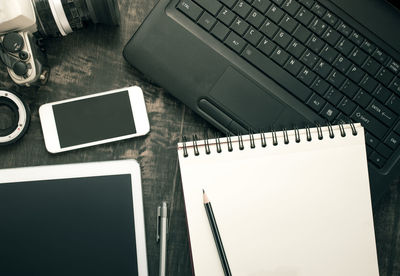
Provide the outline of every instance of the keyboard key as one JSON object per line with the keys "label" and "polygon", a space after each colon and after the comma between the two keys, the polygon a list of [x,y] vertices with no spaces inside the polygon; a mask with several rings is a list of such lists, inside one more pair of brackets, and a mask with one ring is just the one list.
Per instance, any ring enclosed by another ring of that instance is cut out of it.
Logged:
{"label": "keyboard key", "polygon": [[277,34],[275,36],[273,40],[279,45],[283,48],[286,48],[288,45],[291,39],[291,36],[289,34],[282,30],[279,30]]}
{"label": "keyboard key", "polygon": [[363,72],[359,67],[353,65],[348,72],[347,76],[352,80],[357,83],[359,83],[365,74],[364,70]]}
{"label": "keyboard key", "polygon": [[307,7],[307,8],[311,9],[313,6],[315,2],[314,0],[300,0],[298,1]]}
{"label": "keyboard key", "polygon": [[366,74],[362,80],[360,84],[360,86],[366,90],[367,92],[372,93],[374,91],[378,84],[378,82],[374,79],[368,75]]}
{"label": "keyboard key", "polygon": [[332,87],[330,87],[328,91],[326,93],[324,97],[327,100],[331,103],[336,106],[341,100],[343,98],[343,94],[340,93],[336,88]]}
{"label": "keyboard key", "polygon": [[324,99],[314,93],[307,102],[307,105],[311,107],[311,108],[317,112],[320,112],[325,104],[327,102]]}
{"label": "keyboard key", "polygon": [[319,53],[323,47],[324,47],[325,43],[324,41],[313,34],[309,41],[307,42],[307,46],[312,50],[317,53]]}
{"label": "keyboard key", "polygon": [[393,152],[393,150],[387,146],[381,143],[377,146],[376,151],[384,157],[387,158],[389,158]]}
{"label": "keyboard key", "polygon": [[274,2],[278,5],[281,6],[284,1],[285,0],[271,0]]}
{"label": "keyboard key", "polygon": [[301,71],[297,77],[300,80],[308,86],[310,86],[310,85],[315,78],[316,76],[314,72],[313,72],[309,69],[305,67],[301,70]]}
{"label": "keyboard key", "polygon": [[244,1],[239,0],[233,9],[233,11],[237,13],[237,14],[243,18],[246,18],[248,14],[249,14],[251,10],[251,6],[247,3]]}
{"label": "keyboard key", "polygon": [[398,122],[394,129],[395,132],[400,134],[400,122]]}
{"label": "keyboard key", "polygon": [[270,56],[275,48],[276,46],[276,44],[267,38],[264,37],[260,43],[257,48],[262,51],[265,55]]}
{"label": "keyboard key", "polygon": [[328,43],[334,46],[336,45],[336,44],[339,40],[341,36],[337,31],[331,28],[330,28],[324,33],[323,37]]}
{"label": "keyboard key", "polygon": [[397,115],[396,115],[386,107],[375,99],[368,105],[369,106],[365,109],[368,111],[382,122],[390,127],[394,124],[397,119]]}
{"label": "keyboard key", "polygon": [[388,129],[388,128],[367,112],[362,109],[363,108],[357,107],[356,109],[351,116],[351,118],[357,122],[359,122],[365,127],[367,131],[369,131],[379,138],[380,139],[382,139],[385,135]]}
{"label": "keyboard key", "polygon": [[400,70],[400,66],[399,63],[393,60],[391,60],[388,65],[388,67],[393,73],[398,74]]}
{"label": "keyboard key", "polygon": [[329,76],[328,75],[327,81],[337,88],[340,88],[343,83],[345,80],[345,76],[334,69],[333,69]]}
{"label": "keyboard key", "polygon": [[212,30],[211,33],[212,34],[220,40],[223,41],[229,32],[229,29],[223,24],[219,22],[217,22],[217,23]]}
{"label": "keyboard key", "polygon": [[319,4],[317,3],[315,3],[312,8],[311,10],[320,17],[323,17],[326,11],[326,9]]}
{"label": "keyboard key", "polygon": [[389,86],[389,88],[393,91],[398,93],[399,95],[400,93],[400,78],[398,77],[394,78],[394,79]]}
{"label": "keyboard key", "polygon": [[301,6],[296,2],[292,0],[286,0],[283,5],[282,8],[291,15],[294,16],[300,8]]}
{"label": "keyboard key", "polygon": [[320,113],[321,115],[329,121],[333,121],[339,113],[339,112],[335,107],[328,103],[325,106]]}
{"label": "keyboard key", "polygon": [[359,89],[359,87],[351,81],[347,79],[344,83],[340,90],[349,97],[352,98],[353,98],[358,91]]}
{"label": "keyboard key", "polygon": [[369,94],[361,89],[360,89],[354,98],[354,101],[358,103],[358,104],[364,108],[366,108],[370,102],[371,102],[372,98]]}
{"label": "keyboard key", "polygon": [[210,13],[215,16],[217,15],[219,10],[222,8],[222,4],[216,0],[196,0],[196,2]]}
{"label": "keyboard key", "polygon": [[247,43],[240,37],[235,33],[233,32],[231,32],[228,36],[224,42],[227,46],[236,52],[240,54],[246,45]]}
{"label": "keyboard key", "polygon": [[355,48],[352,52],[350,56],[349,57],[353,62],[360,66],[364,63],[368,56],[367,55],[367,54],[360,49],[359,48]]}
{"label": "keyboard key", "polygon": [[339,103],[338,107],[342,112],[348,116],[350,116],[353,112],[357,106],[355,103],[348,98],[344,96],[340,102]]}
{"label": "keyboard key", "polygon": [[303,65],[297,60],[292,57],[290,57],[288,61],[284,67],[287,71],[289,71],[292,75],[297,76],[301,69],[302,69]]}
{"label": "keyboard key", "polygon": [[276,5],[272,5],[269,9],[266,14],[266,16],[276,23],[278,23],[283,16],[284,14],[284,12],[279,8]]}
{"label": "keyboard key", "polygon": [[303,24],[307,26],[309,26],[308,25],[314,17],[313,13],[310,11],[304,8],[301,8],[295,17],[298,20]]}
{"label": "keyboard key", "polygon": [[346,24],[342,22],[338,27],[337,30],[341,33],[347,37],[352,33],[352,29]]}
{"label": "keyboard key", "polygon": [[400,114],[400,99],[398,95],[392,94],[392,95],[386,103],[386,106],[390,108],[393,111],[398,114]]}
{"label": "keyboard key", "polygon": [[274,38],[273,37],[278,30],[279,29],[277,25],[274,24],[274,23],[267,19],[262,25],[260,29],[260,31],[266,35],[270,38]]}
{"label": "keyboard key", "polygon": [[326,22],[332,26],[334,26],[338,20],[338,19],[335,15],[328,11],[323,17],[323,18]]}
{"label": "keyboard key", "polygon": [[323,32],[327,29],[328,25],[321,19],[319,18],[315,18],[312,22],[310,26],[310,29],[320,36],[321,36]]}
{"label": "keyboard key", "polygon": [[314,69],[314,71],[324,78],[327,78],[332,69],[332,66],[331,66],[326,62],[324,60],[320,59],[318,63]]}
{"label": "keyboard key", "polygon": [[305,44],[309,37],[310,37],[311,33],[310,31],[303,26],[301,25],[299,25],[293,34],[294,37],[298,40],[304,44]]}
{"label": "keyboard key", "polygon": [[346,58],[341,55],[340,54],[334,63],[334,65],[340,72],[345,73],[346,73],[349,68],[350,68],[351,64],[351,62]]}
{"label": "keyboard key", "polygon": [[210,31],[212,27],[213,27],[216,22],[215,16],[214,18],[211,14],[207,13],[209,12],[204,12],[201,16],[199,20],[198,21],[199,25],[206,29],[208,31]]}
{"label": "keyboard key", "polygon": [[358,32],[353,31],[353,32],[350,36],[350,40],[354,43],[359,46],[361,45],[364,39]]}
{"label": "keyboard key", "polygon": [[346,56],[348,56],[353,49],[355,47],[353,43],[348,40],[349,39],[342,38],[340,42],[339,43],[336,48],[342,53]]}
{"label": "keyboard key", "polygon": [[339,113],[339,114],[334,122],[336,124],[346,124],[350,122],[352,120],[348,119],[350,118],[348,117],[342,113]]}
{"label": "keyboard key", "polygon": [[278,47],[273,51],[271,58],[281,66],[283,67],[283,66],[288,59],[289,58],[289,54],[285,51]]}
{"label": "keyboard key", "polygon": [[224,7],[225,8],[222,8],[217,17],[220,21],[222,21],[225,25],[230,26],[235,18],[236,16],[232,11]]}
{"label": "keyboard key", "polygon": [[366,40],[362,43],[361,48],[369,54],[372,55],[372,54],[376,48],[372,43]]}
{"label": "keyboard key", "polygon": [[396,150],[400,142],[400,136],[393,132],[391,132],[385,140],[385,144],[394,150]]}
{"label": "keyboard key", "polygon": [[317,77],[313,83],[311,87],[311,88],[315,91],[320,95],[324,95],[328,88],[329,88],[329,84],[321,78]]}
{"label": "keyboard key", "polygon": [[309,50],[305,50],[307,51],[302,55],[301,60],[304,64],[310,68],[313,68],[316,63],[319,59],[320,58]]}
{"label": "keyboard key", "polygon": [[376,49],[372,55],[375,59],[377,59],[380,63],[384,64],[385,62],[388,58],[388,57],[382,50],[378,49]]}
{"label": "keyboard key", "polygon": [[252,5],[254,6],[252,7],[254,7],[260,11],[264,14],[267,10],[268,8],[271,4],[272,3],[268,0],[255,0]]}
{"label": "keyboard key", "polygon": [[248,17],[247,16],[247,21],[251,24],[257,28],[259,28],[264,21],[265,21],[265,17],[258,11],[254,9],[250,12],[250,13]]}
{"label": "keyboard key", "polygon": [[295,28],[296,28],[298,23],[291,17],[287,15],[285,15],[282,19],[279,25],[288,32],[291,33],[292,33]]}
{"label": "keyboard key", "polygon": [[371,147],[372,148],[376,148],[378,146],[379,142],[379,140],[371,134],[368,132],[366,132],[365,138],[367,145]]}
{"label": "keyboard key", "polygon": [[[232,9],[237,0],[220,0],[223,4],[227,6],[231,9]],[[264,0],[260,0],[262,1]]]}
{"label": "keyboard key", "polygon": [[374,75],[377,73],[381,66],[376,60],[370,57],[369,56],[367,60],[362,67],[363,69],[369,73],[369,74]]}
{"label": "keyboard key", "polygon": [[373,152],[368,158],[371,162],[379,168],[382,168],[384,165],[386,161],[386,159],[384,158],[376,152]]}
{"label": "keyboard key", "polygon": [[382,67],[379,71],[379,72],[376,77],[381,82],[386,86],[388,86],[391,81],[393,80],[394,76],[393,72],[392,74],[388,69]]}
{"label": "keyboard key", "polygon": [[297,41],[293,39],[288,48],[288,52],[292,54],[294,56],[299,59],[302,54],[306,48]]}
{"label": "keyboard key", "polygon": [[338,54],[338,52],[329,45],[326,45],[320,54],[328,63],[332,63],[335,59]]}
{"label": "keyboard key", "polygon": [[246,31],[249,27],[249,24],[241,18],[239,17],[237,17],[234,21],[231,26],[232,29],[241,36],[243,36]]}
{"label": "keyboard key", "polygon": [[180,1],[177,7],[177,8],[193,20],[197,21],[197,20],[204,9],[201,8],[196,4],[190,0],[183,0],[181,1]]}
{"label": "keyboard key", "polygon": [[378,85],[378,86],[374,92],[373,93],[374,97],[376,98],[383,103],[385,103],[391,95],[391,92],[387,89],[381,85]]}
{"label": "keyboard key", "polygon": [[253,46],[257,46],[262,37],[262,35],[259,31],[252,27],[250,27],[246,33],[244,37],[246,40],[250,42]]}

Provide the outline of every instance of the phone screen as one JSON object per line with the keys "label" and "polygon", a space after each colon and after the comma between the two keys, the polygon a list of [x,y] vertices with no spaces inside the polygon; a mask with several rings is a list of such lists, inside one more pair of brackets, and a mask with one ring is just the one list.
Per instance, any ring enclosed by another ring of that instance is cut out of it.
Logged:
{"label": "phone screen", "polygon": [[55,121],[61,148],[64,148],[118,137],[137,133],[136,129],[129,97],[128,91],[124,91],[115,93],[54,105],[53,109]]}

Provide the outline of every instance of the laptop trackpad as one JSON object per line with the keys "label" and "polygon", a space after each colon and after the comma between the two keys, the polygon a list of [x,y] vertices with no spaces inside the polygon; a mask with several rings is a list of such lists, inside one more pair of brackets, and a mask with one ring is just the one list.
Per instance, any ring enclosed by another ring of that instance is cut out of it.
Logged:
{"label": "laptop trackpad", "polygon": [[255,128],[261,128],[273,123],[277,120],[284,109],[284,106],[271,96],[267,94],[265,90],[261,89],[257,84],[244,76],[232,67],[228,67],[221,77],[213,87],[210,93],[211,97],[215,100],[229,112],[244,120],[248,124]]}

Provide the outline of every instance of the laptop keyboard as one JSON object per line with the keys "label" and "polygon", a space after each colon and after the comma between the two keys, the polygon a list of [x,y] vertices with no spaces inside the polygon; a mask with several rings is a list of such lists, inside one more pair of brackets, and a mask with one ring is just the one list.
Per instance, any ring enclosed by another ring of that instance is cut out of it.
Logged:
{"label": "laptop keyboard", "polygon": [[258,69],[276,81],[312,109],[330,122],[347,121],[347,117],[365,126],[368,158],[377,168],[382,168],[390,158],[400,143],[400,64],[386,53],[321,4],[313,0],[248,0],[244,1],[234,0],[180,0],[176,8]]}

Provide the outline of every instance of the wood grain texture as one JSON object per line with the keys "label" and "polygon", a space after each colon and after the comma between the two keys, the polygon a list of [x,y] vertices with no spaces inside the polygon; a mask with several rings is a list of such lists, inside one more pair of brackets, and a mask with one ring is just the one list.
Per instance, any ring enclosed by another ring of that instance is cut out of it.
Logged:
{"label": "wood grain texture", "polygon": [[[30,128],[24,138],[16,144],[0,148],[0,168],[110,160],[133,158],[138,160],[141,165],[148,255],[148,263],[150,275],[157,275],[158,269],[159,248],[155,241],[156,233],[156,208],[162,200],[168,200],[170,207],[170,215],[168,249],[168,275],[191,275],[190,255],[184,205],[175,144],[185,135],[208,132],[211,137],[216,130],[161,88],[150,83],[124,61],[121,53],[124,46],[150,12],[158,0],[120,0],[122,24],[118,28],[95,25],[91,25],[66,37],[46,40],[45,42],[52,71],[49,82],[45,87],[24,89],[15,87],[29,103],[32,113],[32,120]],[[140,85],[144,92],[152,132],[147,136],[100,146],[54,155],[48,153],[45,148],[38,115],[39,106],[46,103],[127,86]],[[390,190],[375,208],[374,212],[377,246],[381,276],[391,276],[400,275],[400,183],[391,183]],[[13,87],[4,67],[0,66],[0,87]]]}

